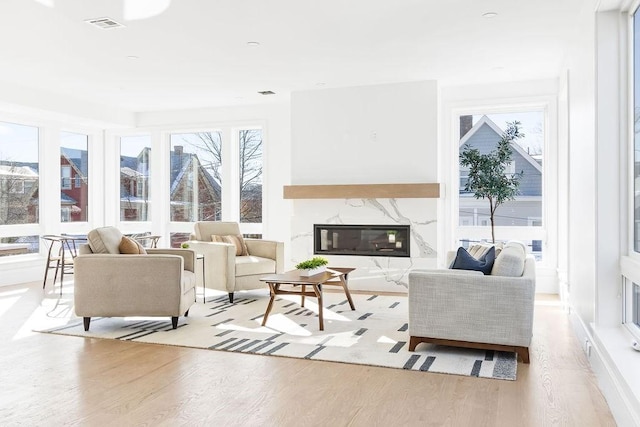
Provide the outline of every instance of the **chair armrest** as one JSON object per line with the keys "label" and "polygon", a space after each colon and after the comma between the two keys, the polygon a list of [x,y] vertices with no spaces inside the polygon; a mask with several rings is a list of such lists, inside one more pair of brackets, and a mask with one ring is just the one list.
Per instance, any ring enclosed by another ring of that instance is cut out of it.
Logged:
{"label": "chair armrest", "polygon": [[189,248],[204,256],[205,270],[205,286],[214,289],[225,290],[232,293],[235,286],[235,275],[236,249],[235,245],[227,243],[210,242],[194,240],[188,242]]}
{"label": "chair armrest", "polygon": [[247,246],[248,252],[250,255],[276,260],[276,273],[282,273],[284,270],[284,243],[278,241],[259,239],[253,239],[248,238],[244,239]]}
{"label": "chair armrest", "polygon": [[155,248],[147,248],[146,250],[147,254],[154,254],[161,255],[159,254],[174,255],[181,256],[184,261],[184,269],[195,273],[196,252],[192,249],[172,248],[163,248],[159,249]]}

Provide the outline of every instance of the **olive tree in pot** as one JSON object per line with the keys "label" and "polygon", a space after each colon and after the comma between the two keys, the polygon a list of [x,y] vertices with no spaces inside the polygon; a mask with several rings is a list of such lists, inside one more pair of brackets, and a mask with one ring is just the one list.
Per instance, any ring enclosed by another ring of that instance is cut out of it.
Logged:
{"label": "olive tree in pot", "polygon": [[507,172],[507,167],[512,161],[513,154],[511,144],[525,135],[520,132],[520,122],[516,121],[507,123],[507,128],[502,135],[495,149],[488,153],[483,154],[477,149],[465,144],[460,155],[460,165],[468,168],[468,179],[463,190],[473,193],[476,199],[486,198],[489,202],[492,243],[495,243],[494,220],[494,215],[498,207],[507,201],[514,200],[519,191],[519,184],[524,172],[513,173]]}

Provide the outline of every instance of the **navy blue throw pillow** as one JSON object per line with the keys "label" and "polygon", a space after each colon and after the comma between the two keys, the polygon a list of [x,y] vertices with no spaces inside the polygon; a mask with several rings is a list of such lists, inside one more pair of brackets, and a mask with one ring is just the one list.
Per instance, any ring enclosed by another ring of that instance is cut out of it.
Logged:
{"label": "navy blue throw pillow", "polygon": [[453,269],[470,270],[481,271],[485,275],[490,275],[495,259],[495,247],[491,247],[479,260],[470,255],[463,247],[460,247],[457,252],[456,257],[451,267]]}

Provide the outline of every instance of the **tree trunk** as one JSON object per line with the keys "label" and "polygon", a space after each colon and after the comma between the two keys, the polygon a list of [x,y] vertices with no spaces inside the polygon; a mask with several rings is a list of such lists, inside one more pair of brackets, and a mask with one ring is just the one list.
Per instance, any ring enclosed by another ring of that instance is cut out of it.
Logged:
{"label": "tree trunk", "polygon": [[495,239],[494,224],[494,213],[496,209],[491,198],[489,198],[490,206],[490,213],[491,231],[492,243],[496,244],[495,243]]}

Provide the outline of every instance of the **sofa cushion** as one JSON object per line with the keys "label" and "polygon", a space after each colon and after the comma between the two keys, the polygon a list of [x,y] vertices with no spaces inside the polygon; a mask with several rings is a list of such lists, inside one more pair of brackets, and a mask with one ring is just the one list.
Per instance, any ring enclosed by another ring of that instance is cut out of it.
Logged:
{"label": "sofa cushion", "polygon": [[90,231],[87,235],[87,241],[93,253],[110,254],[120,254],[119,246],[123,236],[121,232],[116,227],[102,227]]}
{"label": "sofa cushion", "polygon": [[262,274],[272,274],[276,272],[276,264],[275,260],[254,256],[240,256],[236,258],[236,276],[244,276]]}
{"label": "sofa cushion", "polygon": [[474,258],[479,259],[488,252],[491,247],[495,247],[495,256],[497,257],[501,251],[504,245],[501,242],[497,243],[488,243],[485,242],[481,243],[476,243],[471,245],[468,250],[469,254],[473,256]]}
{"label": "sofa cushion", "polygon": [[147,253],[140,243],[133,239],[126,236],[123,236],[120,243],[119,248],[119,253],[124,254],[145,254]]}
{"label": "sofa cushion", "polygon": [[495,248],[491,247],[487,252],[478,259],[469,254],[463,247],[459,247],[456,257],[451,265],[451,269],[470,270],[480,271],[487,276],[491,273],[495,258]]}
{"label": "sofa cushion", "polygon": [[239,224],[235,222],[207,221],[196,222],[194,226],[195,236],[195,240],[204,241],[210,241],[212,235],[236,235],[240,234]]}
{"label": "sofa cushion", "polygon": [[248,255],[248,251],[242,235],[238,234],[239,235],[226,235],[222,236],[218,235],[211,235],[211,242],[226,243],[233,244],[236,248],[236,256],[244,256]]}
{"label": "sofa cushion", "polygon": [[512,277],[519,277],[523,274],[526,256],[526,250],[523,243],[515,241],[512,241],[507,243],[495,261],[490,275]]}

